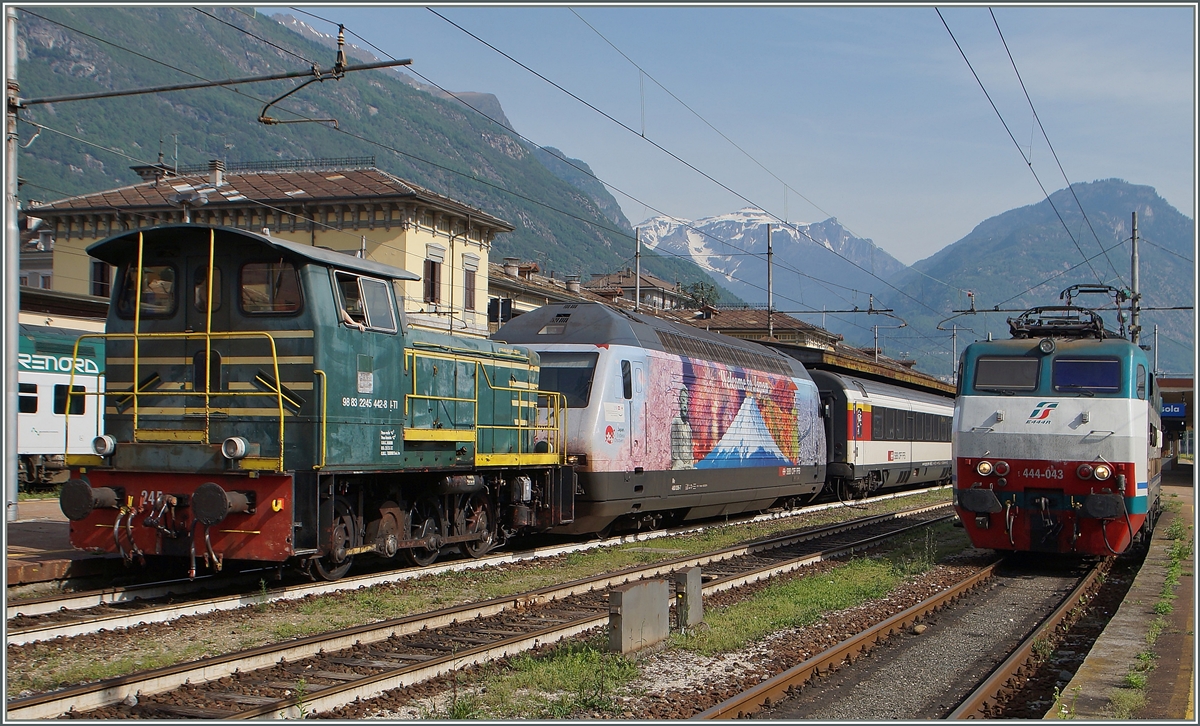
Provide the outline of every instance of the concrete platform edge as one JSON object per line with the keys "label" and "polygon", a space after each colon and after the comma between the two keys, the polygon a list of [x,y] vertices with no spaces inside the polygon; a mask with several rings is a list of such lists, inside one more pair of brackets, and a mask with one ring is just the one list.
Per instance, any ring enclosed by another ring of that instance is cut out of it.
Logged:
{"label": "concrete platform edge", "polygon": [[[1163,484],[1163,503],[1179,502],[1178,511],[1165,511],[1156,527],[1147,556],[1122,604],[1070,682],[1062,690],[1061,702],[1047,712],[1044,719],[1112,720],[1111,697],[1120,690],[1127,690],[1126,677],[1137,664],[1137,654],[1151,649],[1158,656],[1145,688],[1146,705],[1133,714],[1134,718],[1194,722],[1195,666],[1195,508],[1193,483],[1180,481],[1182,472],[1176,472],[1174,478],[1180,485]],[[1193,544],[1192,554],[1183,564],[1183,571],[1174,591],[1173,609],[1152,648],[1147,641],[1152,622],[1158,617],[1154,609],[1165,583],[1172,541],[1166,534],[1173,522],[1180,519],[1191,526],[1188,534]],[[1185,479],[1192,479],[1191,466]]]}

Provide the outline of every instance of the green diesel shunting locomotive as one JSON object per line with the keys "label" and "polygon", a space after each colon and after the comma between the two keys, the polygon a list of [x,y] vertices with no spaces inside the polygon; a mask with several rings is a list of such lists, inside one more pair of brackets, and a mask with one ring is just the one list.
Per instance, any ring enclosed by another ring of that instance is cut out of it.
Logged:
{"label": "green diesel shunting locomotive", "polygon": [[130,231],[93,244],[88,253],[118,268],[105,334],[84,336],[103,340],[107,353],[104,435],[96,437],[93,454],[69,457],[76,475],[63,488],[61,501],[75,547],[137,558],[153,555],[190,558],[193,575],[198,555],[218,571],[226,558],[297,564],[316,576],[333,579],[344,575],[356,555],[403,556],[412,563],[428,564],[449,546],[478,557],[519,533],[549,529],[572,521],[575,480],[564,449],[565,408],[561,395],[538,390],[539,357],[525,348],[411,329],[406,324],[397,282],[418,278],[405,270],[336,252],[223,227],[177,224]]}

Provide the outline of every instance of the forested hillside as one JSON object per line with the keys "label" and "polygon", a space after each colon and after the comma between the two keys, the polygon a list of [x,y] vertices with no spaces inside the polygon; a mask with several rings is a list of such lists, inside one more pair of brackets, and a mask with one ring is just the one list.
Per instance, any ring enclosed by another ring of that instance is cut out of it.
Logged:
{"label": "forested hillside", "polygon": [[[517,230],[498,238],[491,255],[537,260],[555,274],[600,274],[616,270],[634,257],[632,229],[611,196],[582,163],[570,167],[558,151],[535,149],[506,127],[506,119],[491,120],[457,100],[419,90],[390,69],[348,73],[341,79],[311,84],[270,109],[268,115],[283,121],[337,119],[267,126],[257,121],[267,103],[297,85],[295,80],[31,106],[21,112],[19,169],[22,200],[50,200],[139,182],[129,166],[163,162],[185,166],[220,158],[230,163],[264,160],[374,156],[377,167],[510,221]],[[273,74],[334,65],[333,50],[291,31],[273,19],[234,8],[38,6],[18,13],[18,78],[23,99]],[[644,267],[665,280],[689,283],[710,279],[690,261],[644,254]]]}
{"label": "forested hillside", "polygon": [[[1036,306],[1065,304],[1058,294],[1074,284],[1107,285],[1128,291],[1131,282],[1132,214],[1137,213],[1143,319],[1142,344],[1153,345],[1154,324],[1159,324],[1159,362],[1162,372],[1192,372],[1195,323],[1192,311],[1152,309],[1195,305],[1195,222],[1167,203],[1152,187],[1109,178],[1054,192],[1050,200],[1007,211],[982,222],[966,237],[919,262],[892,280],[907,296],[890,290],[884,297],[911,325],[931,332],[955,310],[969,309],[971,291],[979,310],[1019,310]],[[947,332],[954,324],[960,328],[958,349],[975,338],[1009,336],[1006,320],[1017,312],[957,316],[941,325]],[[929,370],[948,372],[949,356],[935,350],[929,355],[914,345],[914,356]],[[1112,301],[1095,294],[1074,299],[1077,305],[1112,308]],[[1118,329],[1115,309],[1102,313],[1109,328]]]}

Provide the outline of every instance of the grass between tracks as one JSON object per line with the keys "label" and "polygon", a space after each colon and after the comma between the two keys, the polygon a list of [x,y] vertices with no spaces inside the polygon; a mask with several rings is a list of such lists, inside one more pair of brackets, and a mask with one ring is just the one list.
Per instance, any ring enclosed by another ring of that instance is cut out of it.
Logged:
{"label": "grass between tracks", "polygon": [[573,553],[532,566],[498,568],[490,567],[450,573],[295,601],[261,604],[225,615],[184,618],[173,623],[135,628],[125,633],[35,644],[22,648],[18,658],[10,648],[6,672],[9,696],[88,682],[319,633],[512,594],[619,569],[709,551],[788,531],[949,500],[948,488],[933,492],[874,503],[863,509],[832,509],[791,518],[753,524],[708,529],[704,532]]}
{"label": "grass between tracks", "polygon": [[[960,551],[967,545],[963,531],[944,523],[903,538],[882,554],[849,560],[821,574],[808,576],[803,570],[776,578],[768,586],[743,601],[704,613],[706,628],[672,636],[667,647],[709,656],[738,651],[776,632],[815,624],[827,613],[849,608],[886,596],[903,581],[931,569],[944,555]],[[644,688],[637,685],[641,670],[640,662],[607,651],[607,634],[581,642],[564,643],[542,656],[523,655],[513,659],[507,669],[491,667],[469,685],[455,681],[450,692],[419,706],[421,718],[452,719],[560,719],[578,717],[624,718],[622,700],[643,695]],[[671,659],[669,651],[661,657]]]}

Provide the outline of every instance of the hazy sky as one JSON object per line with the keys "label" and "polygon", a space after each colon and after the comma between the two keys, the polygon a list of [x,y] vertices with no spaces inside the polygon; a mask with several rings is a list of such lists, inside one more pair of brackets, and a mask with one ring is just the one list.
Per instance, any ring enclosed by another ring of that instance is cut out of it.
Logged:
{"label": "hazy sky", "polygon": [[[749,7],[607,7],[580,5],[513,7],[430,6],[462,30],[423,6],[260,8],[260,13],[291,13],[324,33],[337,30],[299,10],[339,23],[395,58],[413,58],[412,71],[449,90],[493,92],[519,134],[588,163],[634,223],[660,213],[692,220],[730,212],[752,203],[794,223],[835,217],[856,235],[871,239],[905,263],[912,263],[965,236],[980,221],[1009,209],[1045,199],[1009,130],[1048,192],[1067,186],[1032,113],[987,5],[940,7],[953,39],[933,6],[845,7],[784,5]],[[995,7],[991,8],[1054,151],[1071,183],[1115,177],[1154,187],[1167,201],[1194,220],[1196,169],[1196,17],[1193,5],[1109,7]],[[1004,127],[956,46],[956,39],[1009,127]],[[531,70],[595,107],[590,109]],[[705,173],[689,168],[654,143]]]}

